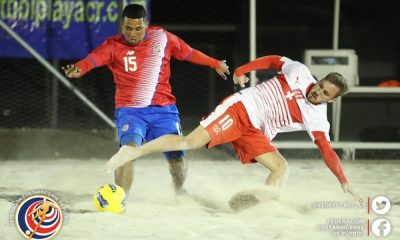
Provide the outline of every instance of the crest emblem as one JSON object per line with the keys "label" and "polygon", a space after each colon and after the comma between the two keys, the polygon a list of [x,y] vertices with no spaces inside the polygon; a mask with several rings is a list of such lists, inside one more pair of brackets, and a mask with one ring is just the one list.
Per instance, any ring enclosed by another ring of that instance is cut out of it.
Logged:
{"label": "crest emblem", "polygon": [[22,236],[23,236],[27,239],[39,240],[47,240],[53,238],[60,230],[64,221],[63,203],[50,196],[55,194],[44,193],[46,194],[34,194],[24,198],[18,206],[14,210],[14,222]]}
{"label": "crest emblem", "polygon": [[122,127],[122,131],[125,132],[129,129],[129,125],[127,124],[126,124]]}
{"label": "crest emblem", "polygon": [[161,52],[161,47],[159,43],[155,43],[152,48],[152,54],[155,55],[159,56]]}

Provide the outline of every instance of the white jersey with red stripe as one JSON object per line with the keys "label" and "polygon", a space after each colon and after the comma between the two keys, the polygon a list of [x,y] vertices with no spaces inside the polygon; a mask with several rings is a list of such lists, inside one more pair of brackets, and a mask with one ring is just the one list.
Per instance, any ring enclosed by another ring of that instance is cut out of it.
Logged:
{"label": "white jersey with red stripe", "polygon": [[304,64],[282,56],[279,60],[284,64],[280,64],[280,69],[276,69],[280,75],[253,87],[245,89],[240,92],[244,104],[252,124],[272,140],[278,132],[301,131],[307,131],[314,142],[315,139],[312,132],[317,131],[324,132],[327,140],[329,141],[329,131],[330,125],[327,119],[327,103],[315,105],[309,102],[306,97],[307,91],[317,82]]}

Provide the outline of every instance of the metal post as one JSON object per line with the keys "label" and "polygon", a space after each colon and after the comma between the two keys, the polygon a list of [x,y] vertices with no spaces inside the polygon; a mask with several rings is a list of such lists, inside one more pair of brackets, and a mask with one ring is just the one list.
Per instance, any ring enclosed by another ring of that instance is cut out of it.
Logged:
{"label": "metal post", "polygon": [[[250,0],[250,17],[249,15],[250,21],[250,29],[249,33],[250,41],[250,61],[256,59],[256,0]],[[250,86],[255,86],[256,84],[256,72],[254,71],[253,70],[250,74]]]}
{"label": "metal post", "polygon": [[341,109],[342,97],[338,97],[334,103],[333,101],[332,108],[332,126],[334,141],[337,142],[339,141],[340,135],[340,125],[341,113]]}
{"label": "metal post", "polygon": [[[338,97],[336,101],[336,102],[333,103],[332,110],[332,114],[333,124],[332,129],[333,127],[333,133],[334,141],[339,141],[340,129],[340,125],[341,101],[341,97]],[[334,16],[333,37],[333,50],[338,50],[339,38],[339,26],[340,6],[340,0],[335,0],[334,7]]]}
{"label": "metal post", "polygon": [[334,19],[333,36],[333,50],[338,50],[339,32],[339,25],[340,7],[340,0],[335,0],[334,13]]}
{"label": "metal post", "polygon": [[[58,125],[58,99],[59,87],[57,78],[53,76],[51,79],[51,87],[52,85],[51,93],[52,91],[51,98],[51,128],[56,128]],[[52,62],[53,66],[59,66],[59,61],[58,59],[54,59]]]}

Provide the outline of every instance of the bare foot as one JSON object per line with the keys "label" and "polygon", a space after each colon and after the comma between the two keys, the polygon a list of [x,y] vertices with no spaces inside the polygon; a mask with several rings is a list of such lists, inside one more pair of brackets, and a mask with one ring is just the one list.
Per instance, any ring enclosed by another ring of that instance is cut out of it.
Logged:
{"label": "bare foot", "polygon": [[109,173],[113,172],[118,168],[128,162],[134,160],[140,156],[140,152],[137,147],[135,147],[127,145],[123,145],[116,154],[115,154],[109,159],[105,165],[106,172]]}

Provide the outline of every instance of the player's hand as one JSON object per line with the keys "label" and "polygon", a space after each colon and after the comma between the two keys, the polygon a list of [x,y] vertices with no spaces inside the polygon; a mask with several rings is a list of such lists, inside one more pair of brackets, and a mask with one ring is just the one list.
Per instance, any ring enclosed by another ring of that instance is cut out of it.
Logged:
{"label": "player's hand", "polygon": [[61,67],[65,74],[68,78],[80,78],[81,76],[82,70],[74,65],[75,64],[72,64],[68,65]]}
{"label": "player's hand", "polygon": [[226,60],[222,60],[221,62],[220,60],[220,67],[216,69],[215,69],[218,74],[219,75],[225,80],[227,80],[227,76],[225,75],[230,75],[229,68],[230,67],[226,64]]}
{"label": "player's hand", "polygon": [[240,87],[244,88],[245,86],[245,82],[246,84],[249,80],[249,78],[244,75],[240,77],[239,77],[234,74],[233,79],[234,84],[240,85]]}
{"label": "player's hand", "polygon": [[359,194],[354,191],[348,183],[346,184],[341,184],[341,186],[344,192],[347,193],[351,194],[354,199],[355,200],[359,202],[359,203],[363,203],[364,201],[364,200]]}

